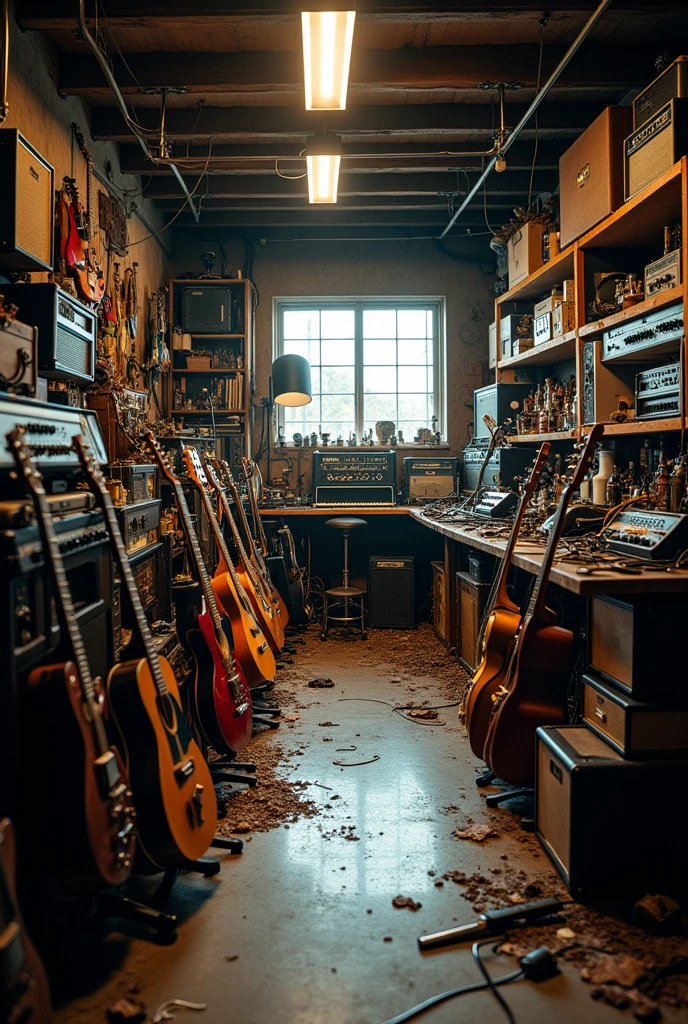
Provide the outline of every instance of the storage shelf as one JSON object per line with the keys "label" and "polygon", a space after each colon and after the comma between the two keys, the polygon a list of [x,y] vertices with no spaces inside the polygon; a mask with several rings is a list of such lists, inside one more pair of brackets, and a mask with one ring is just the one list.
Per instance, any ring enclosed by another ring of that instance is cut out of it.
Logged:
{"label": "storage shelf", "polygon": [[208,375],[215,375],[245,372],[242,370],[227,368],[218,368],[220,369],[199,370],[173,369],[171,373],[181,375],[191,375],[195,374]]}
{"label": "storage shelf", "polygon": [[634,306],[579,328],[579,334],[581,338],[586,338],[600,334],[609,329],[626,321],[640,317],[654,310],[683,300],[683,286],[678,286],[655,295]]}
{"label": "storage shelf", "polygon": [[221,409],[215,408],[212,414],[210,410],[179,410],[173,409],[171,414],[180,416],[199,415],[212,416],[214,412],[214,416],[231,414],[233,415],[244,414],[245,410],[243,409]]}
{"label": "storage shelf", "polygon": [[209,341],[216,340],[230,340],[243,339],[245,338],[245,334],[228,333],[218,334],[209,333],[185,332],[189,334],[192,338],[196,338]]}
{"label": "storage shelf", "polygon": [[501,360],[498,365],[499,370],[515,366],[528,365],[538,366],[554,364],[575,357],[576,331],[574,330],[536,346],[522,353]]}
{"label": "storage shelf", "polygon": [[682,170],[685,162],[684,158],[638,193],[596,227],[592,229],[579,240],[579,246],[583,249],[609,247],[647,246],[660,237],[664,225],[672,221],[681,220],[681,206]]}
{"label": "storage shelf", "polygon": [[605,436],[632,435],[682,430],[682,420],[680,416],[671,418],[650,420],[634,420],[624,423],[605,423],[604,428]]}
{"label": "storage shelf", "polygon": [[537,443],[557,441],[576,441],[578,434],[578,429],[573,430],[536,434],[529,434],[509,436],[509,440],[513,443]]}
{"label": "storage shelf", "polygon": [[497,299],[497,303],[513,300],[523,300],[536,297],[550,290],[554,285],[561,284],[564,280],[573,278],[574,272],[574,245],[571,245],[527,278],[520,282]]}

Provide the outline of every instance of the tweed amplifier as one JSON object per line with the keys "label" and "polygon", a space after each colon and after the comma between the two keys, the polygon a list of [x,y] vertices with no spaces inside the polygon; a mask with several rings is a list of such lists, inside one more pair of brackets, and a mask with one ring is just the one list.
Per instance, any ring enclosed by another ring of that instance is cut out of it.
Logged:
{"label": "tweed amplifier", "polygon": [[673,99],[624,140],[624,178],[626,199],[630,198],[673,166],[680,158],[688,153],[688,99]]}
{"label": "tweed amplifier", "polygon": [[635,390],[635,413],[638,420],[678,416],[681,412],[681,371],[680,362],[643,371],[636,375]]}
{"label": "tweed amplifier", "polygon": [[126,493],[127,504],[136,504],[154,499],[158,497],[157,476],[157,466],[153,464],[118,464],[114,463],[109,466],[109,475],[111,479],[120,481]]}
{"label": "tweed amplifier", "polygon": [[367,452],[362,450],[355,452],[330,452],[314,451],[313,456],[313,506],[393,506],[396,502],[396,452],[392,450],[385,452]]}
{"label": "tweed amplifier", "polygon": [[683,303],[679,302],[663,309],[654,310],[644,316],[625,321],[602,334],[602,362],[623,361],[629,362],[652,359],[659,354],[676,350],[683,336],[684,330],[684,316]]}
{"label": "tweed amplifier", "polygon": [[3,184],[3,200],[0,206],[0,269],[13,271],[48,271],[53,269],[53,169],[16,129],[2,129],[0,133],[0,180]]}
{"label": "tweed amplifier", "polygon": [[643,125],[652,117],[667,103],[672,99],[688,97],[688,56],[679,56],[648,86],[637,95],[633,102],[633,128],[638,128]]}
{"label": "tweed amplifier", "polygon": [[688,702],[640,702],[628,696],[593,673],[582,675],[583,691],[583,721],[624,758],[633,759],[673,756],[688,756]]}
{"label": "tweed amplifier", "polygon": [[[0,391],[31,397],[36,396],[37,376],[37,341],[38,333],[36,328],[15,319],[5,320],[0,318]],[[3,307],[3,295],[0,293],[0,315]]]}
{"label": "tweed amplifier", "polygon": [[441,497],[447,496],[457,491],[457,457],[405,457],[403,463],[402,502],[407,503],[421,503]]}
{"label": "tweed amplifier", "polygon": [[676,794],[682,792],[688,782],[688,759],[628,761],[585,725],[538,728],[536,743],[536,834],[572,895],[592,894],[637,897],[652,891],[670,894],[685,883],[685,846],[682,835],[684,823],[676,811]]}

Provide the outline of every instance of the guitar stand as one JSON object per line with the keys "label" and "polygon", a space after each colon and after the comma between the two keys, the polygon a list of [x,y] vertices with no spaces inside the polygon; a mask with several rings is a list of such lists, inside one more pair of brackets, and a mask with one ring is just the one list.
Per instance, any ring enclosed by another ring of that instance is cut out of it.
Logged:
{"label": "guitar stand", "polygon": [[491,784],[495,777],[494,773],[488,768],[486,768],[478,774],[475,779],[475,785],[479,788],[483,788]]}
{"label": "guitar stand", "polygon": [[237,770],[230,770],[223,768],[215,768],[214,763],[209,766],[212,780],[215,784],[222,783],[235,783],[240,784],[240,791],[253,787],[257,784],[257,776],[253,774],[245,774]]}
{"label": "guitar stand", "polygon": [[281,714],[281,708],[274,704],[268,704],[261,701],[253,702],[253,710],[257,713],[271,717],[279,717]]}
{"label": "guitar stand", "polygon": [[211,843],[211,847],[226,850],[233,854],[240,854],[243,852],[244,844],[244,840],[216,835]]}
{"label": "guitar stand", "polygon": [[254,713],[252,717],[254,732],[257,727],[264,727],[273,730],[279,728],[280,722],[278,719]]}
{"label": "guitar stand", "polygon": [[[512,799],[523,798],[533,799],[535,790],[531,787],[519,787],[504,790],[504,791],[487,795],[485,802],[487,807],[497,807],[502,803]],[[532,812],[521,817],[520,827],[524,831],[534,832],[534,820]]]}
{"label": "guitar stand", "polygon": [[292,655],[297,654],[296,649],[293,643],[285,640],[282,650],[282,652]]}
{"label": "guitar stand", "polygon": [[235,761],[233,755],[225,755],[212,762],[210,767],[217,768],[226,766],[232,768],[240,772],[251,774],[255,774],[257,770],[256,764],[249,762],[242,763]]}

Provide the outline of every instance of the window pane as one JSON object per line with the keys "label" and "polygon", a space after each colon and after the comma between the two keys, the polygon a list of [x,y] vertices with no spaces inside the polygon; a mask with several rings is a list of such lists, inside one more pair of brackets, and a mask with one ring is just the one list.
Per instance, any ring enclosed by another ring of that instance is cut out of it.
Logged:
{"label": "window pane", "polygon": [[427,420],[428,404],[426,395],[398,394],[398,403],[399,417],[400,421],[407,420],[416,420],[420,425],[427,426]]}
{"label": "window pane", "polygon": [[354,371],[353,367],[322,367],[322,386],[324,394],[353,394],[354,390]]}
{"label": "window pane", "polygon": [[399,338],[412,338],[425,337],[427,328],[427,315],[425,310],[398,309],[398,334]]}
{"label": "window pane", "polygon": [[354,310],[339,310],[325,309],[321,311],[321,337],[329,339],[354,339]]}
{"label": "window pane", "polygon": [[301,339],[318,338],[320,329],[320,312],[316,310],[284,310],[283,335],[285,339]]}
{"label": "window pane", "polygon": [[365,398],[364,413],[366,424],[366,429],[372,426],[374,429],[376,421],[383,420],[390,420],[394,421],[396,417],[396,396],[385,394],[366,394]]}
{"label": "window pane", "polygon": [[364,338],[364,364],[395,364],[397,359],[397,342],[393,339],[372,339]]}
{"label": "window pane", "polygon": [[343,364],[353,366],[355,359],[355,352],[354,339],[349,340],[323,340],[321,343],[321,360],[323,365],[341,365]]}
{"label": "window pane", "polygon": [[311,364],[320,362],[320,344],[317,339],[311,340],[289,340],[285,339],[283,349],[284,354],[297,354],[302,356],[308,360]]}
{"label": "window pane", "polygon": [[403,340],[400,339],[398,343],[398,360],[400,364],[425,364],[428,359],[428,352],[429,344],[425,339]]}
{"label": "window pane", "polygon": [[377,310],[369,309],[363,311],[363,335],[365,339],[380,338],[396,338],[396,312],[394,309],[386,310]]}
{"label": "window pane", "polygon": [[407,366],[398,366],[398,388],[400,392],[426,392],[426,372],[425,367]]}
{"label": "window pane", "polygon": [[323,428],[326,421],[346,421],[349,425],[347,429],[353,429],[355,417],[354,412],[354,395],[322,395],[322,414]]}
{"label": "window pane", "polygon": [[396,382],[396,371],[394,367],[365,366],[364,371],[364,391],[368,393],[383,392],[395,392],[397,387]]}

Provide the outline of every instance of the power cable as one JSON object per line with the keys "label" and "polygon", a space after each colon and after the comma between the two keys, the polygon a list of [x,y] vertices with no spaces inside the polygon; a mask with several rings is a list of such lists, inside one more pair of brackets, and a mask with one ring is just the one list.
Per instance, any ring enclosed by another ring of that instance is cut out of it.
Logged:
{"label": "power cable", "polygon": [[209,148],[205,167],[192,191],[191,191],[178,211],[168,222],[159,229],[140,239],[135,242],[129,243],[128,248],[134,247],[159,235],[173,224],[182,213],[198,190],[205,176],[210,160],[212,152],[212,139],[208,138]]}
{"label": "power cable", "polygon": [[473,943],[472,948],[472,955],[491,992],[504,1011],[510,1024],[517,1024],[512,1011],[504,998],[498,990],[497,984],[490,975],[481,957],[480,951],[484,946],[494,944],[494,939],[489,939]]}
{"label": "power cable", "polygon": [[497,987],[522,978],[525,974],[524,969],[520,968],[498,979],[490,979],[490,983],[481,982],[470,985],[457,987],[434,996],[391,1019],[387,1020],[384,1024],[403,1024],[431,1008],[449,999],[469,993]]}
{"label": "power cable", "polygon": [[[527,210],[530,211],[532,196],[535,169],[537,157],[539,137],[538,126],[538,119],[539,109],[535,111],[534,125],[535,132],[534,139],[534,150],[530,178]],[[544,44],[544,31],[548,20],[546,14],[539,19],[540,33],[540,45],[537,78],[536,95],[540,93],[540,89]]]}

